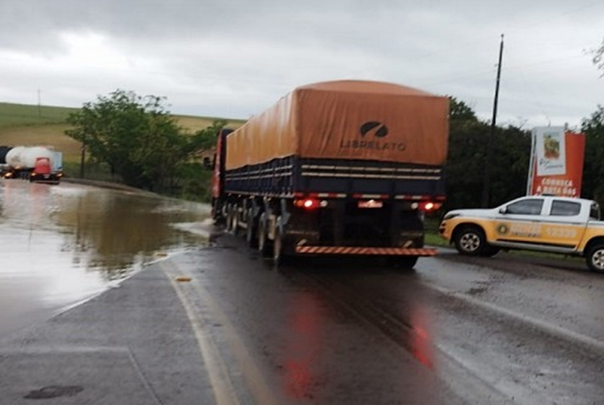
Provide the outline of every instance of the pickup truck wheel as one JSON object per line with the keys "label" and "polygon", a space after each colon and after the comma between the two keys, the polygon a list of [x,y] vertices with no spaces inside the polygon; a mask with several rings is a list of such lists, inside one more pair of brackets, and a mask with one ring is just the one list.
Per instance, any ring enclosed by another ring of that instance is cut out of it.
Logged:
{"label": "pickup truck wheel", "polygon": [[454,233],[454,242],[455,246],[459,253],[463,255],[476,256],[483,255],[486,248],[487,248],[486,239],[483,231],[479,228],[475,226],[465,226]]}
{"label": "pickup truck wheel", "polygon": [[586,260],[588,267],[593,271],[600,272],[604,272],[604,244],[600,243],[590,247],[587,253]]}

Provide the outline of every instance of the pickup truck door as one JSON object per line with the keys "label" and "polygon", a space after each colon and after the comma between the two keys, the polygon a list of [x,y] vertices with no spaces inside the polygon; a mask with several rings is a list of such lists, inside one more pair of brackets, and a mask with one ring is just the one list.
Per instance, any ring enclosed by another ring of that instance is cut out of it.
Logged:
{"label": "pickup truck door", "polygon": [[544,198],[534,197],[529,197],[509,203],[500,209],[493,224],[494,228],[495,242],[504,243],[510,245],[521,244],[539,244],[542,239],[542,227],[544,204]]}
{"label": "pickup truck door", "polygon": [[587,221],[589,214],[589,207],[579,202],[557,199],[551,199],[551,204],[547,207],[543,222],[543,244],[554,247],[576,249],[583,237],[587,225]]}

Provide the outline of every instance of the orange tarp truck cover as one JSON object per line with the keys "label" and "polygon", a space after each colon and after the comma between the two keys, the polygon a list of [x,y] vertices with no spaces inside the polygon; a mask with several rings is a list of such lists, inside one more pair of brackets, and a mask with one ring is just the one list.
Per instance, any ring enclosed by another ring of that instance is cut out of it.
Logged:
{"label": "orange tarp truck cover", "polygon": [[295,155],[305,158],[336,159],[354,159],[432,165],[443,165],[446,159],[448,135],[448,98],[434,95],[416,89],[389,83],[366,81],[332,81],[299,87],[258,116],[254,116],[242,126],[227,136],[226,169],[230,170],[250,165],[265,163],[275,159]]}

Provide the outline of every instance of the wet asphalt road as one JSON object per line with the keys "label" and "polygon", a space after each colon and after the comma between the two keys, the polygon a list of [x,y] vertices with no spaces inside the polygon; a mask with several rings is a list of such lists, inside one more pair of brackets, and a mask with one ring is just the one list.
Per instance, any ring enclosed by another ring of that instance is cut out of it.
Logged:
{"label": "wet asphalt road", "polygon": [[[29,258],[26,266],[18,266],[20,255],[10,255],[10,272],[0,260],[0,311],[6,315],[0,318],[0,374],[7,378],[10,364],[27,369],[27,363],[14,354],[42,350],[29,342],[43,343],[45,356],[57,349],[106,354],[91,359],[104,366],[107,361],[120,370],[117,353],[125,347],[133,353],[142,385],[133,383],[130,393],[142,393],[121,403],[328,404],[604,404],[604,275],[587,272],[582,261],[567,259],[530,259],[502,253],[492,259],[467,259],[445,249],[438,257],[421,259],[414,270],[396,270],[357,260],[303,261],[276,269],[232,235],[222,235],[208,248],[197,235],[205,228],[201,212],[112,191],[91,190],[97,203],[101,194],[111,202],[105,212],[127,205],[119,218],[142,217],[127,228],[138,229],[135,246],[120,253],[118,236],[126,233],[113,226],[95,241],[88,237],[84,255],[73,232],[41,215],[15,226],[25,234],[12,247],[39,240],[38,227],[46,231],[44,241],[62,235],[66,240],[44,248],[58,255],[45,266]],[[157,259],[139,273],[96,298],[44,323],[50,310],[86,298],[112,286],[111,281]],[[61,268],[81,282],[57,290],[28,288],[54,279],[61,285]],[[5,186],[0,193],[2,203],[1,242],[6,247],[7,211],[19,209],[10,204]],[[1,327],[15,322],[10,308],[39,315],[39,320],[19,321],[30,328]],[[47,403],[115,403],[106,398],[81,402],[88,391],[55,399]],[[47,195],[81,196],[81,186],[62,185]],[[76,217],[82,204],[69,205],[72,197],[55,204],[54,211],[66,210]],[[99,250],[108,258],[121,257],[123,263],[116,267],[98,264]],[[153,225],[166,230],[151,243],[139,241],[141,233],[154,234]],[[27,373],[11,374],[13,383],[27,387]],[[25,183],[20,188],[35,200],[37,194]],[[57,267],[52,263],[62,263],[58,251],[73,259]],[[92,229],[107,221],[94,219]],[[160,250],[170,253],[166,259],[156,253]],[[114,250],[97,249],[110,244]],[[44,269],[55,269],[42,276]]]}

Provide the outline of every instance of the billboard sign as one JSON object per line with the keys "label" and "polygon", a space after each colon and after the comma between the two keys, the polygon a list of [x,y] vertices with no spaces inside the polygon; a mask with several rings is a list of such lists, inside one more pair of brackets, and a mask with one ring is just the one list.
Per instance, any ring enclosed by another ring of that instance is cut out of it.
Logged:
{"label": "billboard sign", "polygon": [[585,138],[584,134],[569,132],[563,127],[539,127],[533,129],[531,160],[529,170],[529,177],[527,195],[552,195],[568,197],[580,197],[584,158]]}

